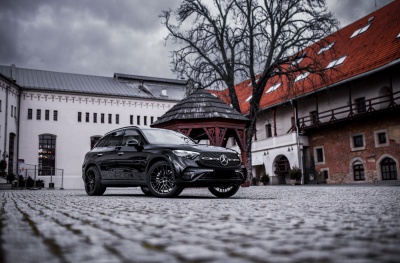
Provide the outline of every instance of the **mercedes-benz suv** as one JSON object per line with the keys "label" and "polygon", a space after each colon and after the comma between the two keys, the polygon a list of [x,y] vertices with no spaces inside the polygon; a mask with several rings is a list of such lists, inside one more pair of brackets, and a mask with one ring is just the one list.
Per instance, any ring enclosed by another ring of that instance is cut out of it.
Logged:
{"label": "mercedes-benz suv", "polygon": [[170,130],[151,128],[142,128],[131,126],[113,130],[104,135],[85,156],[82,168],[82,177],[87,195],[102,195],[108,187],[141,187],[144,194],[159,197],[174,197],[179,195],[185,187],[206,187],[215,196],[225,198],[232,196],[239,190],[241,184],[246,181],[246,171],[236,151],[220,147],[198,144],[190,138],[180,133]]}

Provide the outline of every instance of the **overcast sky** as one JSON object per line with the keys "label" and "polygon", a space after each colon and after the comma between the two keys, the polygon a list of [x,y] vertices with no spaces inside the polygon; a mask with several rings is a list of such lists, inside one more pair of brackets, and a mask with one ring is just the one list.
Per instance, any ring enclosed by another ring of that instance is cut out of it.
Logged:
{"label": "overcast sky", "polygon": [[[119,73],[168,78],[177,78],[170,70],[170,52],[173,48],[172,44],[166,47],[164,38],[167,34],[158,16],[162,11],[169,8],[174,9],[180,4],[181,0],[0,0],[0,65],[9,65],[14,64],[18,67],[63,72],[112,77],[114,73]],[[328,7],[337,17],[343,27],[387,4],[394,0],[327,0]]]}

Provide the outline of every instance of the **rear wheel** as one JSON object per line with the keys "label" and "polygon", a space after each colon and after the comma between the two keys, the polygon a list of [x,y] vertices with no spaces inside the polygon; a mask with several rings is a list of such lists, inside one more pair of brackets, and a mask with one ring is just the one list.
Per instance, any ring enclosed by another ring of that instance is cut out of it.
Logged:
{"label": "rear wheel", "polygon": [[239,190],[240,186],[228,186],[224,187],[212,187],[208,188],[211,193],[217,197],[222,198],[227,198],[232,196]]}
{"label": "rear wheel", "polygon": [[102,186],[101,183],[101,179],[100,174],[98,170],[95,166],[92,166],[86,171],[85,176],[85,189],[86,193],[90,196],[98,196],[103,195],[106,189],[106,187]]}
{"label": "rear wheel", "polygon": [[172,168],[168,162],[164,161],[158,161],[151,166],[148,173],[148,188],[153,196],[160,197],[174,197],[179,195],[184,189],[177,186],[174,181],[174,177]]}

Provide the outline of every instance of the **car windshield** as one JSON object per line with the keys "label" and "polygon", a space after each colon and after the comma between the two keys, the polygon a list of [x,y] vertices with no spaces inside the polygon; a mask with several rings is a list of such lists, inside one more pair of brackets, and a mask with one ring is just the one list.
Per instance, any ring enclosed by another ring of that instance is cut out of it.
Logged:
{"label": "car windshield", "polygon": [[152,144],[196,144],[192,139],[180,133],[173,131],[169,130],[157,129],[144,129],[143,132],[148,141]]}

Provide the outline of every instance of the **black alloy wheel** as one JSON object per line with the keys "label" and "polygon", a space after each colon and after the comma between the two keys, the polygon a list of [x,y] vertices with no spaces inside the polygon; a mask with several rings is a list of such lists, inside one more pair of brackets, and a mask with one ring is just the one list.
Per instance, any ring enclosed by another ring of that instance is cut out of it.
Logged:
{"label": "black alloy wheel", "polygon": [[222,198],[228,198],[232,196],[239,190],[240,186],[228,186],[224,187],[212,187],[208,188],[211,193],[217,197]]}
{"label": "black alloy wheel", "polygon": [[169,163],[165,161],[159,161],[154,163],[149,170],[148,175],[148,187],[152,195],[158,197],[174,197],[179,195],[184,189],[177,186],[174,181],[174,177],[173,170]]}
{"label": "black alloy wheel", "polygon": [[85,189],[86,193],[90,196],[98,196],[103,195],[106,190],[106,187],[102,186],[101,183],[101,179],[100,174],[97,168],[93,166],[86,171],[85,176]]}

